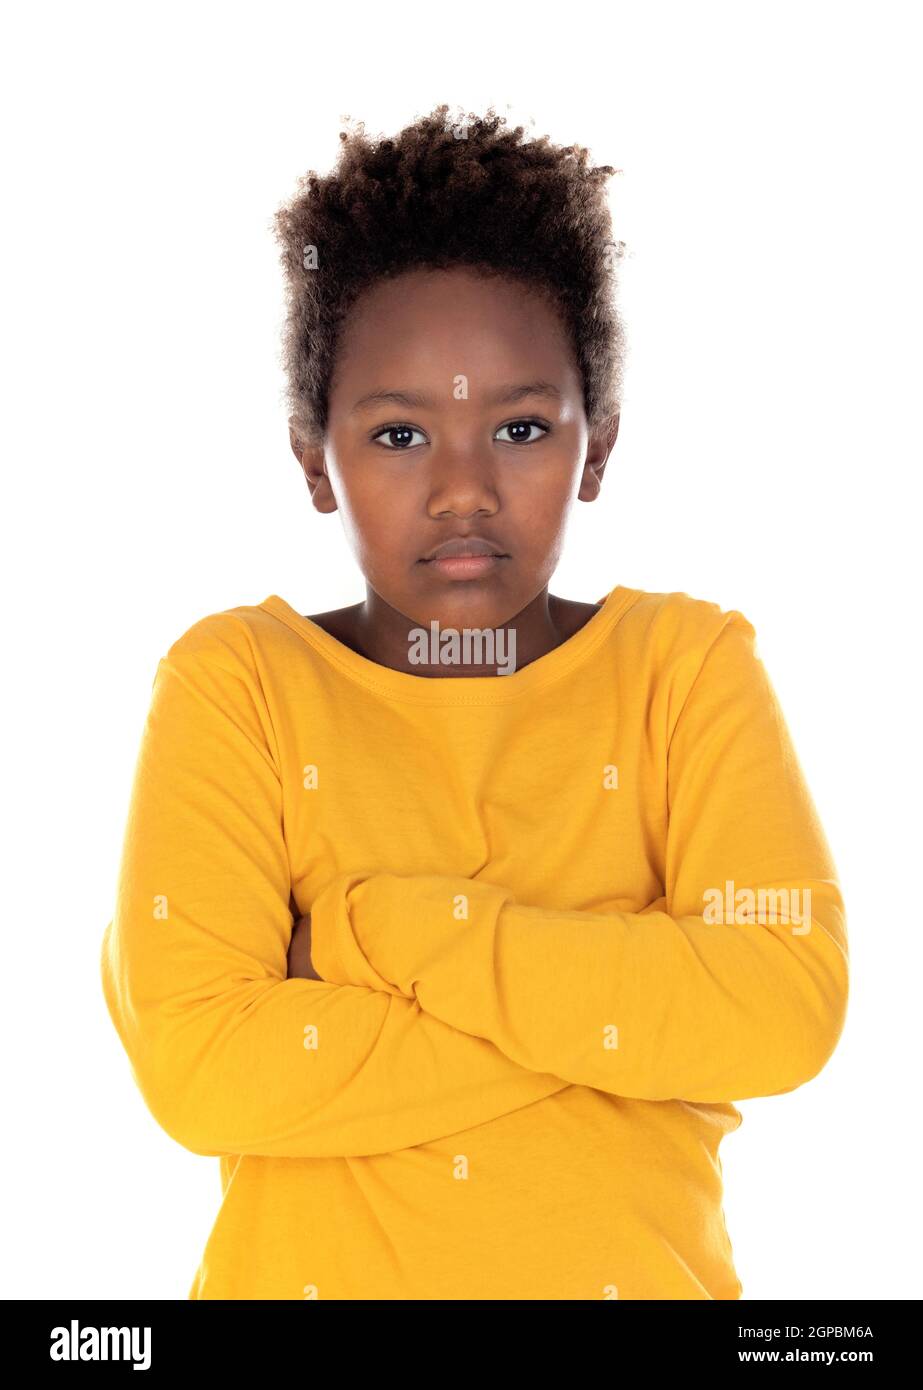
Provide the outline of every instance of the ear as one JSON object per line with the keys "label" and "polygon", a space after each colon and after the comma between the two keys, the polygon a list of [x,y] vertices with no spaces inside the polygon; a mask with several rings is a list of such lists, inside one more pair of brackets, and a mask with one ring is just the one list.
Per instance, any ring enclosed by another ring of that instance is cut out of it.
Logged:
{"label": "ear", "polygon": [[599,494],[607,461],[617,437],[620,420],[620,413],[616,413],[598,430],[592,433],[589,440],[587,455],[577,499],[584,501],[593,501]]}
{"label": "ear", "polygon": [[321,512],[328,513],[337,510],[337,503],[330,484],[326,469],[324,445],[314,446],[306,445],[300,435],[293,419],[289,418],[289,436],[291,448],[304,473],[314,507]]}

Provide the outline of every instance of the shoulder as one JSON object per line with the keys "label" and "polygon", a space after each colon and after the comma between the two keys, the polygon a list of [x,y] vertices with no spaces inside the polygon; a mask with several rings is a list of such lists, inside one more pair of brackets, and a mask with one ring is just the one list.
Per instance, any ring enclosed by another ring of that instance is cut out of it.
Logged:
{"label": "shoulder", "polygon": [[716,601],[692,596],[686,591],[661,592],[641,590],[630,590],[637,597],[628,610],[627,619],[639,630],[649,631],[663,640],[673,640],[685,637],[693,640],[713,637],[729,623],[753,628],[740,609],[726,608]]}
{"label": "shoulder", "polygon": [[636,596],[616,626],[616,659],[648,692],[648,699],[661,698],[667,702],[671,725],[697,681],[713,674],[712,684],[734,684],[751,679],[761,666],[756,649],[756,634],[753,625],[741,611],[712,600],[695,597],[684,591],[659,592],[632,590]]}
{"label": "shoulder", "polygon": [[694,597],[684,591],[663,592],[632,590],[635,597],[618,626],[622,633],[650,649],[651,654],[666,658],[698,653],[703,656],[720,635],[728,629],[751,638],[755,637],[755,628],[740,610],[724,607],[716,601]]}
{"label": "shoulder", "polygon": [[266,642],[278,627],[277,620],[258,603],[231,607],[209,613],[197,619],[179,633],[169,646],[166,655],[170,658],[196,658],[218,662],[224,660],[235,666],[241,661],[248,661],[258,647]]}
{"label": "shoulder", "polygon": [[285,663],[286,627],[266,608],[264,604],[242,604],[205,614],[184,628],[169,645],[158,665],[158,673],[165,668],[215,693],[225,692],[233,698],[234,692],[244,693],[242,687],[255,704],[264,707],[276,673]]}
{"label": "shoulder", "polygon": [[657,592],[632,589],[633,597],[616,626],[612,658],[617,689],[627,705],[639,709],[648,729],[657,730],[665,748],[670,746],[682,713],[694,705],[706,723],[714,714],[763,687],[762,666],[755,653],[755,630],[743,613],[713,600],[693,596],[684,591]]}

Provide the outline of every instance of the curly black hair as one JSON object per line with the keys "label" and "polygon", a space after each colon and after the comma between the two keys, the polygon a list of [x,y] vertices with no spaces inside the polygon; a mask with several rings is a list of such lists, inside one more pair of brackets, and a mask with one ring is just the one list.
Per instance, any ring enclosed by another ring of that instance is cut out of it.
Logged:
{"label": "curly black hair", "polygon": [[554,147],[546,136],[523,140],[524,126],[506,130],[506,119],[489,106],[486,114],[449,117],[444,103],[391,138],[366,136],[364,123],[342,118],[354,131],[340,130],[341,152],[335,171],[323,178],[312,171],[301,177],[295,195],[276,212],[273,223],[286,279],[287,312],[282,351],[292,426],[303,445],[321,445],[327,428],[329,391],[341,325],[359,293],[379,279],[417,268],[437,269],[463,266],[515,280],[544,295],[561,316],[582,375],[585,412],[590,429],[606,427],[620,410],[627,337],[616,304],[617,270],[625,243],[614,241],[604,179],[619,171],[608,165],[588,167],[588,150],[582,146]]}

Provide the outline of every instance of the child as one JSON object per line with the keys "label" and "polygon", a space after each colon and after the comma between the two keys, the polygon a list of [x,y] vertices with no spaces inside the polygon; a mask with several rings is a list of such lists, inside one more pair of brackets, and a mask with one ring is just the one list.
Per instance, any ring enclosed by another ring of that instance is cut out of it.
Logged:
{"label": "child", "polygon": [[738,1299],[742,1293],[723,1216],[719,1142],[742,1121],[734,1101],[789,1092],[820,1072],[841,1034],[848,989],[845,913],[833,861],[748,620],[711,602],[617,585],[594,604],[549,594],[572,503],[596,499],[618,427],[624,339],[612,292],[616,265],[603,181],[614,169],[587,167],[587,150],[525,139],[492,112],[453,127],[443,106],[387,141],[346,134],[335,173],[307,177],[276,220],[290,294],[284,358],[291,386],[291,440],[318,512],[338,511],[367,584],[364,602],[306,618],[277,595],[197,620],[159,661],[135,776],[114,915],[106,930],[102,963],[106,1002],[148,1106],[167,1133],[194,1153],[219,1157],[224,1199],[189,1295],[193,1299],[463,1300]]}

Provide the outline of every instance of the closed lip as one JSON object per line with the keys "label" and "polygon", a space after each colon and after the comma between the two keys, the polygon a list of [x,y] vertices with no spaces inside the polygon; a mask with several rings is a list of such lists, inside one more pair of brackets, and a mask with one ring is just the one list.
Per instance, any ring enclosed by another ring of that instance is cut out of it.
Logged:
{"label": "closed lip", "polygon": [[483,538],[471,535],[454,537],[442,543],[422,557],[423,562],[447,558],[486,556],[506,557],[506,553],[493,543]]}

